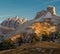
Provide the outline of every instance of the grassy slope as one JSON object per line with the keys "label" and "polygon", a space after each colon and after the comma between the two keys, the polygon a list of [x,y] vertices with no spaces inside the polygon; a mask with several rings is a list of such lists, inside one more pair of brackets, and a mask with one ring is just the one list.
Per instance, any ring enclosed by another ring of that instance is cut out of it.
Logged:
{"label": "grassy slope", "polygon": [[[60,54],[60,44],[58,44],[50,42],[34,42],[36,43],[26,44],[21,46],[16,49],[11,50],[1,51],[0,54],[48,54],[52,52],[52,54]],[[40,49],[42,50],[39,50]]]}

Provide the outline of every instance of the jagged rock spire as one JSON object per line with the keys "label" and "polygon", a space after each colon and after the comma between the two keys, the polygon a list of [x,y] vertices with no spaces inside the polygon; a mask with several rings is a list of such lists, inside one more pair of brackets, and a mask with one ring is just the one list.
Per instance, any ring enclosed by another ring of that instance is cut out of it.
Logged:
{"label": "jagged rock spire", "polygon": [[47,9],[47,11],[49,11],[54,15],[56,15],[56,12],[55,7],[51,6],[48,6]]}
{"label": "jagged rock spire", "polygon": [[17,16],[16,15],[15,20],[18,20],[20,18]]}

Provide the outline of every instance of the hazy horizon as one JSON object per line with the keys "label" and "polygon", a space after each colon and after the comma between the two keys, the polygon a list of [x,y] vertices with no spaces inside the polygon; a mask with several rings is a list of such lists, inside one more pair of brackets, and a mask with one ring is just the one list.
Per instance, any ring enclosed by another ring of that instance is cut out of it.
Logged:
{"label": "hazy horizon", "polygon": [[0,0],[0,22],[1,22],[5,19],[10,17],[11,18],[15,17],[16,16],[20,17],[21,18],[33,19],[35,17],[36,13],[47,8],[47,6],[51,5],[49,6],[55,6],[56,8],[57,14],[60,15],[60,0]]}

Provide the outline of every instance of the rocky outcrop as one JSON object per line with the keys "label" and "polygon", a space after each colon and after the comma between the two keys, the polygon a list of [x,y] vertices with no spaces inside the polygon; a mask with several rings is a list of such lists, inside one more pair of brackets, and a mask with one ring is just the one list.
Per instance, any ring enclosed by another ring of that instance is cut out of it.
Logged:
{"label": "rocky outcrop", "polygon": [[41,16],[46,14],[48,12],[45,10],[41,10],[43,11],[38,12],[36,15],[35,19],[42,17]]}
{"label": "rocky outcrop", "polygon": [[55,7],[49,6],[48,5],[47,11],[51,12],[53,15],[56,15],[56,12]]}
{"label": "rocky outcrop", "polygon": [[49,6],[48,5],[47,10],[43,10],[37,13],[35,17],[35,19],[40,18],[41,16],[45,16],[49,11],[52,15],[57,15],[56,12],[55,7]]}

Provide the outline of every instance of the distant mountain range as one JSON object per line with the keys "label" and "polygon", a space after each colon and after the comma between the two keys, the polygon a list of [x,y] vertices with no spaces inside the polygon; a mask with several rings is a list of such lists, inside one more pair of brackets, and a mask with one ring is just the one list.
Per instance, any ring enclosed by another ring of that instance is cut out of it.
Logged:
{"label": "distant mountain range", "polygon": [[17,16],[13,18],[8,18],[1,23],[1,26],[4,26],[10,28],[17,28],[21,25],[27,21],[27,19],[20,18],[19,20],[18,16]]}
{"label": "distant mountain range", "polygon": [[[43,10],[37,13],[34,19],[30,20],[25,19],[21,19],[17,16],[13,18],[9,18],[3,21],[0,26],[0,36],[4,35],[2,36],[4,36],[3,39],[6,40],[10,38],[14,39],[15,40],[17,38],[21,36],[21,34],[25,34],[25,37],[24,38],[28,39],[30,35],[30,38],[32,33],[36,33],[37,35],[38,36],[39,36],[45,32],[49,33],[48,34],[52,32],[55,32],[60,30],[60,16],[58,16],[56,12],[55,7],[49,6],[49,8],[48,6],[46,10]],[[18,35],[18,36],[15,35],[19,34]],[[1,43],[1,39],[0,41]],[[15,37],[16,38],[14,38],[14,37]],[[26,41],[27,41],[27,40],[26,39]]]}

